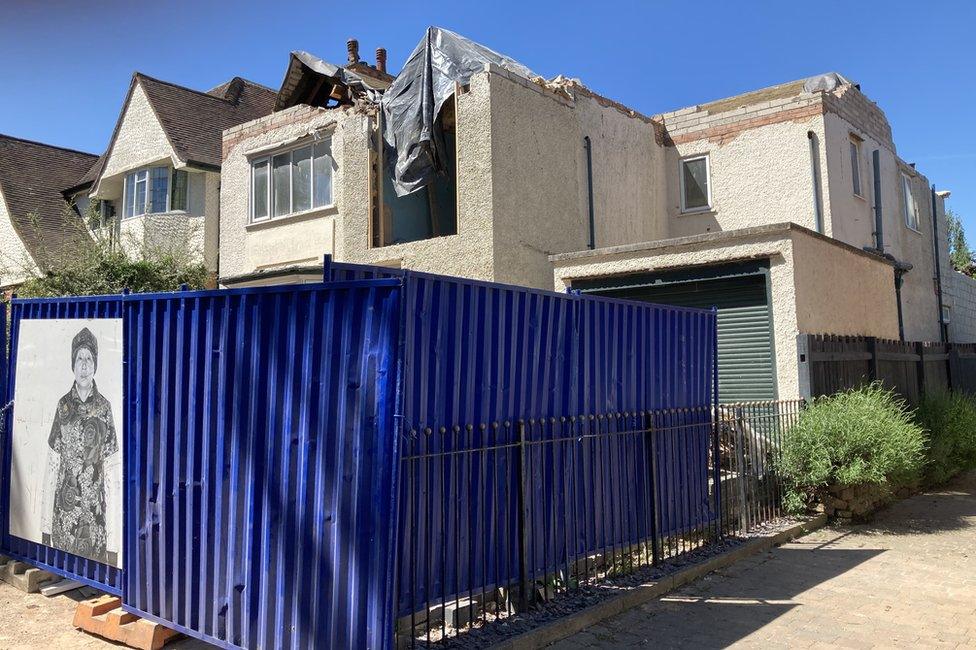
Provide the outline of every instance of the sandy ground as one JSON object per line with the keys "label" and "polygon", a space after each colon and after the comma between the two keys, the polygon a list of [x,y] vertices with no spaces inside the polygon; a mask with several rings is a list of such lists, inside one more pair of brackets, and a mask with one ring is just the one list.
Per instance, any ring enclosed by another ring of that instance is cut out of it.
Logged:
{"label": "sandy ground", "polygon": [[[0,650],[11,650],[42,649],[49,650],[122,648],[122,646],[88,634],[74,628],[72,622],[77,602],[98,595],[91,589],[80,589],[52,597],[46,597],[40,594],[25,594],[0,580]],[[193,650],[214,649],[211,645],[192,639],[182,638],[167,645],[166,649],[181,650]]]}

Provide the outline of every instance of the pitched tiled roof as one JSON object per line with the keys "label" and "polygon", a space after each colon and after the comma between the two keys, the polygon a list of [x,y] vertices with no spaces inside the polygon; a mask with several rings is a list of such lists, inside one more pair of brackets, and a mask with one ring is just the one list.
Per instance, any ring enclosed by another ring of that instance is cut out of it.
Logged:
{"label": "pitched tiled roof", "polygon": [[136,73],[141,85],[157,115],[177,155],[185,161],[220,167],[222,154],[222,132],[226,129],[272,113],[277,92],[263,86],[237,77],[206,93],[192,90]]}
{"label": "pitched tiled roof", "polygon": [[90,240],[87,229],[81,217],[68,208],[60,191],[74,182],[89,170],[97,159],[95,155],[7,136],[0,134],[0,188],[14,229],[39,267],[46,269],[61,255],[75,246]]}
{"label": "pitched tiled roof", "polygon": [[97,181],[114,143],[136,84],[141,86],[176,154],[184,161],[214,167],[220,167],[222,154],[222,131],[237,125],[270,114],[273,108],[277,92],[251,81],[236,77],[207,92],[197,91],[136,72],[133,76],[127,96],[107,150],[92,167],[62,189],[80,189]]}

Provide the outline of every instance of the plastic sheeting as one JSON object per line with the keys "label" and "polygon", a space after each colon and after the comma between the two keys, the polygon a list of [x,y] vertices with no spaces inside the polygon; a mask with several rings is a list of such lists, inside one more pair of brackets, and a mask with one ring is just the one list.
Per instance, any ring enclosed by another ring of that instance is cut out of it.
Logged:
{"label": "plastic sheeting", "polygon": [[804,84],[804,92],[809,93],[819,91],[829,92],[841,85],[850,83],[850,81],[838,73],[832,72],[808,78]]}
{"label": "plastic sheeting", "polygon": [[393,171],[394,187],[398,196],[407,195],[429,184],[447,168],[446,149],[443,136],[436,123],[442,107],[455,91],[455,84],[467,84],[472,76],[491,63],[527,79],[537,77],[531,70],[510,58],[452,32],[438,27],[429,27],[423,39],[415,49],[382,100],[384,120],[384,139],[389,150],[388,161],[395,161]]}

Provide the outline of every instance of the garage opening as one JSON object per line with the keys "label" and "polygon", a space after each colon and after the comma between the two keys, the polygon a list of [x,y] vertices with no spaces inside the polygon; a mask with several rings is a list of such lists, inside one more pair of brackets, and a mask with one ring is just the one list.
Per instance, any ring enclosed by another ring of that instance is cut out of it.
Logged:
{"label": "garage opening", "polygon": [[726,403],[748,401],[772,400],[777,398],[774,344],[772,332],[772,314],[769,297],[769,273],[768,260],[757,262],[707,267],[655,274],[644,274],[573,282],[573,288],[589,293],[670,305],[704,308],[718,307],[719,402]]}

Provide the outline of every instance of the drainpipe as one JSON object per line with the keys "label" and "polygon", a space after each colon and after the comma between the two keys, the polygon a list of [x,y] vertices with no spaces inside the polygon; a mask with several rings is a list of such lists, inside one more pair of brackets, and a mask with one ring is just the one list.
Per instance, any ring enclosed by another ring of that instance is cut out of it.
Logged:
{"label": "drainpipe", "polygon": [[899,335],[899,340],[904,342],[905,338],[904,333],[903,313],[901,291],[905,270],[895,267],[894,275],[896,298]]}
{"label": "drainpipe", "polygon": [[814,199],[813,199],[815,214],[815,230],[819,233],[824,234],[823,216],[821,202],[821,196],[819,172],[819,148],[816,134],[812,130],[807,133],[810,147],[811,167]]}
{"label": "drainpipe", "polygon": [[882,199],[881,188],[880,155],[879,150],[875,149],[872,154],[873,168],[874,201],[875,223],[875,248],[879,251],[883,253],[884,249],[883,223],[882,216]]}
{"label": "drainpipe", "polygon": [[936,192],[934,184],[931,187],[931,197],[933,232],[933,239],[935,254],[935,276],[936,290],[938,301],[938,320],[941,340],[942,344],[948,342],[947,327],[944,321],[944,311],[942,281],[940,254],[940,238],[938,225]]}
{"label": "drainpipe", "polygon": [[594,195],[592,165],[592,145],[589,136],[584,136],[584,145],[586,153],[587,175],[588,207],[588,228],[589,230],[588,249],[595,249],[595,224]]}

